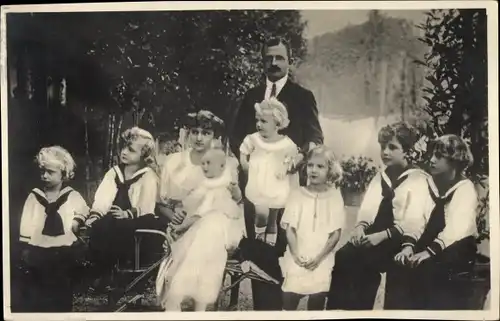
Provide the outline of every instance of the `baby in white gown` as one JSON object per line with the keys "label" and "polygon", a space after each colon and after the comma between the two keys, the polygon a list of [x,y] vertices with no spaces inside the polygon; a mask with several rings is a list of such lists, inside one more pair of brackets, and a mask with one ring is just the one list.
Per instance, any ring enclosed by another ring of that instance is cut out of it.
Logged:
{"label": "baby in white gown", "polygon": [[187,215],[181,224],[168,224],[167,233],[175,241],[182,235],[198,220],[203,216],[214,211],[222,212],[230,218],[238,218],[241,210],[237,203],[233,199],[232,193],[239,193],[239,189],[236,182],[234,182],[232,177],[225,175],[226,160],[226,156],[223,150],[219,149],[211,149],[202,157],[202,167],[205,178],[198,186],[189,192],[185,199],[177,204],[175,211],[184,211]]}
{"label": "baby in white gown", "polygon": [[205,179],[185,197],[179,210],[184,210],[188,214],[180,225],[170,225],[166,232],[170,236],[171,256],[161,264],[157,278],[156,287],[159,303],[168,311],[181,310],[181,303],[189,297],[195,301],[195,310],[204,311],[208,305],[215,303],[222,281],[229,248],[238,243],[242,236],[243,228],[239,226],[242,216],[242,208],[233,200],[239,198],[234,193],[241,193],[238,187],[234,182],[236,178],[226,169],[227,157],[221,149],[212,149],[205,154],[202,160],[202,167]]}

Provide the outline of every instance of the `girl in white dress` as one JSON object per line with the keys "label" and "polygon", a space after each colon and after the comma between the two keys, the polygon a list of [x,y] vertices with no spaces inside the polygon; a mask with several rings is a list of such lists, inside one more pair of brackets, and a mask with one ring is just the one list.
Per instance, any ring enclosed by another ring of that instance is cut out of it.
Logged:
{"label": "girl in white dress", "polygon": [[342,170],[333,153],[324,146],[317,146],[310,151],[307,157],[307,168],[308,186],[295,188],[289,196],[281,223],[281,227],[285,229],[288,243],[287,249],[284,255],[280,260],[280,265],[285,279],[282,286],[283,296],[283,310],[295,310],[302,296],[308,296],[308,310],[323,310],[327,293],[329,289],[331,273],[334,263],[334,249],[340,238],[341,230],[344,226],[345,218],[344,205],[340,190],[335,187],[334,183],[341,178]]}
{"label": "girl in white dress", "polygon": [[[156,280],[156,292],[160,304],[166,311],[181,310],[182,303],[187,301],[194,302],[194,310],[203,311],[216,302],[222,281],[228,251],[236,248],[243,235],[244,225],[243,218],[235,219],[230,219],[223,210],[212,211],[209,215],[202,215],[185,233],[179,240],[172,245],[172,257],[162,262]],[[166,216],[173,224],[180,225],[187,215],[182,211],[175,211],[175,207],[181,202],[187,201],[189,207],[188,195],[206,180],[202,160],[222,135],[223,125],[222,120],[209,111],[201,111],[195,114],[188,115],[187,132],[187,139],[189,147],[183,151],[169,155],[162,167],[158,205],[160,214]],[[237,169],[238,163],[236,159],[227,157],[222,176],[226,182],[236,182],[238,176]],[[241,192],[236,184],[229,184],[229,190],[233,200],[237,202],[241,201]],[[184,286],[186,278],[192,275],[193,279],[188,282],[195,285]],[[202,287],[203,291],[195,292],[191,290]],[[176,251],[177,248],[186,249]]]}
{"label": "girl in white dress", "polygon": [[274,97],[255,104],[257,132],[245,137],[240,147],[240,163],[243,170],[247,172],[248,180],[245,190],[245,196],[255,207],[255,229],[256,237],[271,244],[275,243],[277,230],[276,222],[278,211],[284,207],[291,188],[299,185],[298,175],[295,171],[295,166],[301,159],[296,145],[288,136],[280,134],[279,131],[287,127],[289,123],[287,108]]}

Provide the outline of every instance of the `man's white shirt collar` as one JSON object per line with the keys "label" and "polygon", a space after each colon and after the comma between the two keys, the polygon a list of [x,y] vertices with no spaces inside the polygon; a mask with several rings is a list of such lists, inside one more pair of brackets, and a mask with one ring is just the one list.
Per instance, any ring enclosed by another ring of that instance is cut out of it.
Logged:
{"label": "man's white shirt collar", "polygon": [[[276,86],[276,96],[278,96],[281,90],[282,90],[286,83],[288,79],[288,72],[284,77],[275,82]],[[266,88],[264,100],[270,98],[272,87],[273,82],[271,82],[266,76]]]}

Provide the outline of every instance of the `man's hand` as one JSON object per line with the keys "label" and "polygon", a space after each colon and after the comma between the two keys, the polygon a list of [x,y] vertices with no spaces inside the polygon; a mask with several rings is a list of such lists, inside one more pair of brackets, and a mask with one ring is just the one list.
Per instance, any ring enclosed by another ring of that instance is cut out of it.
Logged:
{"label": "man's hand", "polygon": [[365,235],[364,228],[361,226],[359,226],[355,228],[350,239],[350,244],[351,242],[354,246],[358,246],[361,244],[361,240]]}
{"label": "man's hand", "polygon": [[296,166],[301,163],[304,159],[304,155],[302,153],[298,153],[297,155],[293,157],[293,162],[295,165]]}
{"label": "man's hand", "polygon": [[414,254],[413,252],[413,248],[410,246],[405,246],[399,253],[395,255],[394,260],[397,263],[401,265],[405,265],[409,263],[409,261],[410,257]]}
{"label": "man's hand", "polygon": [[417,253],[411,257],[410,258],[409,260],[410,266],[414,268],[421,264],[423,262],[431,257],[430,253],[427,251],[424,251]]}
{"label": "man's hand", "polygon": [[366,236],[366,235],[361,238],[361,246],[369,247],[373,247],[378,245],[387,238],[387,233],[384,231],[376,233],[374,233]]}

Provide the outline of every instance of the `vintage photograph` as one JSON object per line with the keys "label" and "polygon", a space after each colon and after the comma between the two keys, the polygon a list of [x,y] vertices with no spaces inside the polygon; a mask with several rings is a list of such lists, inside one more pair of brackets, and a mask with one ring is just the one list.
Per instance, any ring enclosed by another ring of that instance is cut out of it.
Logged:
{"label": "vintage photograph", "polygon": [[132,312],[145,319],[153,312],[168,320],[170,312],[328,311],[332,312],[439,311],[498,311],[498,265],[493,265],[498,245],[498,187],[498,170],[491,160],[498,162],[498,142],[491,139],[492,127],[498,116],[490,91],[498,87],[488,82],[499,70],[489,67],[488,46],[491,18],[497,23],[497,12],[483,2],[475,7],[437,8],[386,8],[316,9],[197,9],[173,10],[160,2],[156,10],[129,9],[125,3],[109,5],[112,10],[93,10],[92,5],[61,11],[56,4],[32,11],[16,6],[2,7],[2,142],[4,283],[4,317],[16,320],[16,314],[62,313],[89,314],[112,312],[115,319]]}

